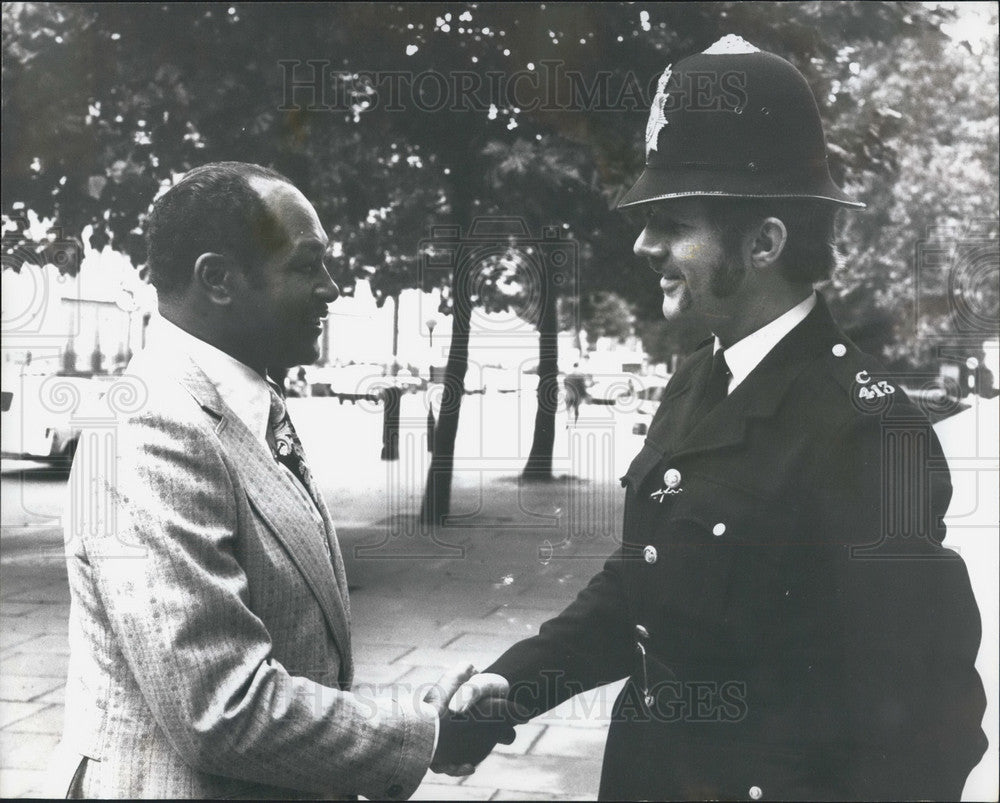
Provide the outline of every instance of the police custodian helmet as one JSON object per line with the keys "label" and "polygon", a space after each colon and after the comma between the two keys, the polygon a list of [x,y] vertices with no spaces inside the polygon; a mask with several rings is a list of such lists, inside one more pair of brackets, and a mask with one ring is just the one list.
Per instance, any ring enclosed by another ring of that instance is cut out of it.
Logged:
{"label": "police custodian helmet", "polygon": [[646,167],[638,180],[619,202],[619,208],[679,197],[702,196],[817,199],[849,207],[864,208],[864,204],[850,198],[833,182],[827,162],[825,140],[817,104],[804,77],[793,65],[778,56],[760,50],[736,35],[727,35],[701,53],[685,58],[672,69],[668,67],[659,79],[646,130]]}

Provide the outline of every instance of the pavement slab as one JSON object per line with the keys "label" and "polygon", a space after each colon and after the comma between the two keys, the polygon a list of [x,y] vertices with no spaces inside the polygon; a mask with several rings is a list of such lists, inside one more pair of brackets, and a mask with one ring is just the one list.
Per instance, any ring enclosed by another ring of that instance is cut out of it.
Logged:
{"label": "pavement slab", "polygon": [[65,682],[58,687],[34,699],[34,703],[45,704],[51,703],[63,706],[65,702]]}
{"label": "pavement slab", "polygon": [[522,791],[500,789],[489,799],[492,801],[521,801],[528,799],[535,801],[551,801],[566,800],[570,799],[578,801],[593,801],[597,800],[596,793],[589,795],[584,794],[571,798],[566,796],[545,794],[534,791],[528,796]]}
{"label": "pavement slab", "polygon": [[20,702],[3,700],[5,701],[0,701],[0,728],[6,729],[13,724],[46,708],[45,702]]}
{"label": "pavement slab", "polygon": [[[474,800],[485,801],[494,799],[497,792],[495,788],[472,785],[470,786],[465,785],[459,786],[442,784],[435,781],[424,781],[409,800],[423,801],[452,800]],[[435,779],[443,776],[435,775]]]}
{"label": "pavement slab", "polygon": [[461,654],[468,653],[484,653],[497,657],[513,643],[511,638],[480,633],[454,633],[444,646],[445,649]]}
{"label": "pavement slab", "polygon": [[30,603],[14,602],[4,599],[0,603],[0,617],[15,617],[27,614],[34,610],[34,606]]}
{"label": "pavement slab", "polygon": [[47,773],[43,770],[29,770],[17,768],[11,768],[5,766],[0,774],[0,798],[9,799],[9,798],[40,797]]}
{"label": "pavement slab", "polygon": [[531,747],[529,752],[533,756],[546,756],[575,758],[584,755],[590,755],[603,750],[607,735],[605,727],[591,728],[553,724],[545,728],[543,733]]}
{"label": "pavement slab", "polygon": [[29,770],[44,770],[51,754],[60,738],[53,734],[26,733],[16,732],[5,729],[0,732],[0,754],[3,758],[4,776],[8,769]]}
{"label": "pavement slab", "polygon": [[26,717],[18,719],[4,728],[4,732],[19,733],[50,734],[57,737],[61,736],[64,726],[64,706],[60,704],[52,704],[41,707],[41,710],[35,712]]}
{"label": "pavement slab", "polygon": [[355,686],[363,684],[381,686],[395,684],[410,670],[409,666],[402,664],[361,664],[355,663],[355,670],[354,679]]}
{"label": "pavement slab", "polygon": [[0,655],[0,675],[7,676],[34,676],[64,680],[67,674],[68,660],[68,653],[52,653],[41,650],[35,650],[35,643],[44,639],[36,639],[24,646],[31,652],[21,650]]}
{"label": "pavement slab", "polygon": [[55,583],[39,587],[30,588],[7,596],[6,601],[25,604],[42,603],[69,603],[69,589],[65,580],[60,584]]}
{"label": "pavement slab", "polygon": [[[61,616],[52,616],[60,625],[60,632],[41,635],[30,642],[30,650],[31,654],[40,653],[68,656],[70,650],[67,629],[68,624],[66,621],[67,611],[65,607],[61,612]],[[17,652],[28,652],[26,648]]]}
{"label": "pavement slab", "polygon": [[10,617],[0,617],[0,655],[30,641],[36,639],[35,629],[29,624],[22,630],[16,630]]}
{"label": "pavement slab", "polygon": [[360,637],[352,638],[352,645],[355,663],[357,665],[364,665],[375,666],[392,664],[407,653],[413,650],[413,644],[397,644],[375,641],[365,638],[364,634],[360,634]]}
{"label": "pavement slab", "polygon": [[476,785],[520,793],[523,799],[529,799],[537,793],[575,800],[586,795],[595,795],[599,785],[600,761],[588,756],[569,759],[561,757],[542,756],[524,757],[493,753],[478,766],[473,777]]}
{"label": "pavement slab", "polygon": [[45,694],[65,684],[65,675],[58,677],[30,676],[8,675],[0,672],[0,700],[15,702],[33,701]]}

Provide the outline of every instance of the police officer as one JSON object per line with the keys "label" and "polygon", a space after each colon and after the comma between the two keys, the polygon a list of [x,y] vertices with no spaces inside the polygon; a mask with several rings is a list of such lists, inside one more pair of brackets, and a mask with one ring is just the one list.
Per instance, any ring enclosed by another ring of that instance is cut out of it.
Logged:
{"label": "police officer", "polygon": [[668,386],[643,447],[622,479],[626,494],[622,545],[570,606],[460,689],[456,704],[503,691],[537,715],[582,690],[628,677],[612,715],[600,787],[601,799],[956,799],[985,750],[983,687],[974,665],[980,639],[979,614],[962,559],[941,545],[951,484],[939,445],[925,417],[875,359],[860,352],[840,330],[812,285],[831,273],[834,212],[839,207],[861,207],[830,179],[819,112],[805,78],[788,62],[730,35],[661,75],[646,130],[646,169],[619,205],[646,213],[635,250],[660,276],[664,315],[700,314],[715,334],[681,365]]}

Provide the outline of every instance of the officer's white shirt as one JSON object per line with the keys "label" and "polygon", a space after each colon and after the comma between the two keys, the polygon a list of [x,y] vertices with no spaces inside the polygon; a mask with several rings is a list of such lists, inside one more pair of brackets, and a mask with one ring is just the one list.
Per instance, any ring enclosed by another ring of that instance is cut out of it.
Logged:
{"label": "officer's white shirt", "polygon": [[[804,300],[768,324],[764,326],[725,349],[725,360],[731,373],[727,393],[732,393],[760,363],[777,344],[808,316],[817,303],[815,291]],[[717,336],[715,337],[714,351],[718,351],[722,346]]]}

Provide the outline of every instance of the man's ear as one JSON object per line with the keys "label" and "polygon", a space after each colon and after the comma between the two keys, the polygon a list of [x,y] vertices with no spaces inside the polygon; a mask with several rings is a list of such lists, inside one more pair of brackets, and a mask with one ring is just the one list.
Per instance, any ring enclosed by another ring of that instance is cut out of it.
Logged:
{"label": "man's ear", "polygon": [[238,269],[235,263],[228,257],[215,253],[208,252],[199,256],[195,263],[193,274],[193,282],[208,299],[217,305],[227,305],[231,302],[234,289],[235,273]]}
{"label": "man's ear", "polygon": [[787,230],[783,222],[775,217],[769,217],[761,222],[751,247],[751,260],[754,268],[764,268],[773,266],[778,262],[787,242]]}

